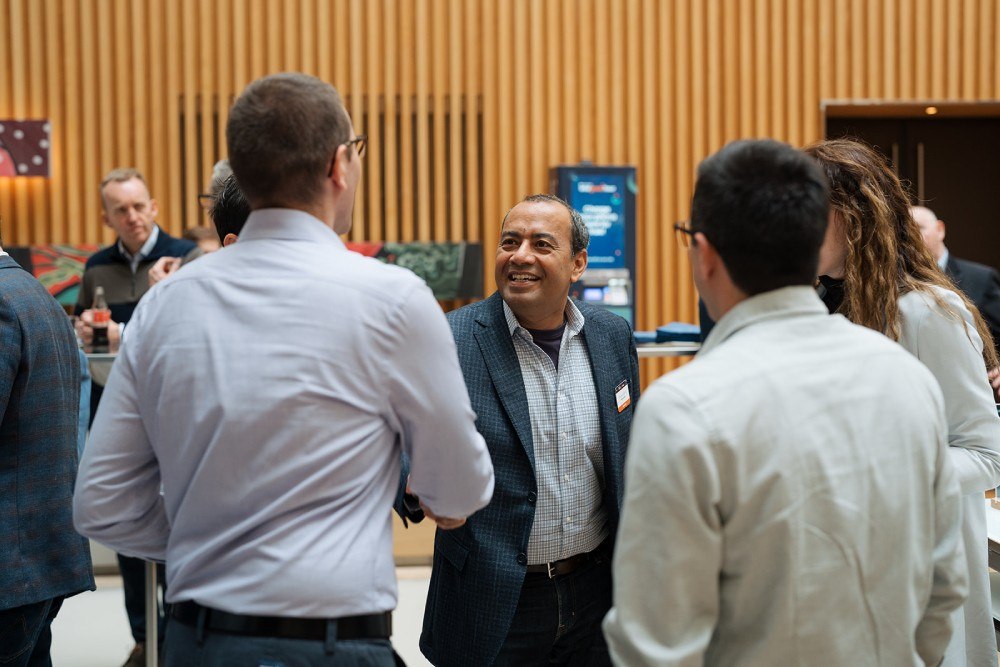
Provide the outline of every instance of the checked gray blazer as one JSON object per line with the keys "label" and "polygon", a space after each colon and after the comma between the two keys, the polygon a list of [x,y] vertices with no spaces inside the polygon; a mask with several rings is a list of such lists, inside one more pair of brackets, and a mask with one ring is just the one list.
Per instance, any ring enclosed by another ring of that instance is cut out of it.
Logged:
{"label": "checked gray blazer", "polygon": [[75,532],[72,521],[72,498],[76,472],[80,381],[80,358],[70,320],[56,301],[36,279],[7,256],[0,256],[0,611],[94,589],[88,541]]}
{"label": "checked gray blazer", "polygon": [[[469,518],[461,529],[436,532],[432,574],[420,642],[420,649],[434,665],[460,667],[492,665],[510,627],[525,575],[527,546],[534,516],[537,488],[534,470],[534,454],[528,403],[520,369],[498,292],[490,298],[448,313],[472,407],[477,415],[477,428],[485,439],[492,458],[496,480],[492,503]],[[610,522],[610,534],[616,533],[623,494],[623,466],[633,410],[639,394],[638,361],[631,330],[625,320],[598,307],[576,302],[585,319],[583,331],[589,354],[600,413],[605,469],[604,503]],[[633,404],[618,413],[614,389],[627,380]]]}

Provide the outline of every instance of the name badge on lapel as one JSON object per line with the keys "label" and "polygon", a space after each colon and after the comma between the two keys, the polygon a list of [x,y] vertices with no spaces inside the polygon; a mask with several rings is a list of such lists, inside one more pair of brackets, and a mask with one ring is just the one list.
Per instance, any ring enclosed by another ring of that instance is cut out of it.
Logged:
{"label": "name badge on lapel", "polygon": [[630,394],[627,380],[616,387],[615,394],[618,412],[620,413],[631,404]]}

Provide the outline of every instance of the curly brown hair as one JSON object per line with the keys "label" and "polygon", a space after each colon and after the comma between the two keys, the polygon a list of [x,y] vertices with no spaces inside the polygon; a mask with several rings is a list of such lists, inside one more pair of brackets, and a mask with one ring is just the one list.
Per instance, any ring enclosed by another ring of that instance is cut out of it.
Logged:
{"label": "curly brown hair", "polygon": [[803,149],[820,163],[829,181],[832,207],[846,237],[847,257],[845,261],[844,296],[839,312],[852,321],[880,332],[898,342],[900,335],[899,298],[915,289],[930,295],[947,315],[962,322],[962,316],[943,301],[931,287],[936,286],[955,292],[973,316],[976,328],[984,343],[983,354],[987,368],[997,368],[998,359],[991,334],[977,308],[938,266],[923,241],[918,227],[910,213],[910,199],[899,179],[883,157],[867,145],[850,139],[821,140]]}

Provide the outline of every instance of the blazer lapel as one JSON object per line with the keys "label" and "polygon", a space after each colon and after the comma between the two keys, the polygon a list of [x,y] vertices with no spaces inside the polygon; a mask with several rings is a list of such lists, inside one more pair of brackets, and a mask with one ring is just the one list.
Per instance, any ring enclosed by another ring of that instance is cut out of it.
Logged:
{"label": "blazer lapel", "polygon": [[[603,328],[585,324],[582,333],[585,339],[593,376],[601,429],[606,493],[609,501],[606,505],[612,524],[616,526],[618,519],[618,512],[623,496],[622,482],[620,474],[623,464],[621,460],[624,444],[619,438],[617,405],[615,395],[615,389],[621,382],[630,380],[628,375],[617,376],[613,374],[629,366],[614,362],[613,352],[616,348]],[[629,386],[629,391],[634,394],[637,388]]]}
{"label": "blazer lapel", "polygon": [[946,263],[946,272],[955,284],[961,289],[962,287],[962,272],[960,266],[950,254]]}
{"label": "blazer lapel", "polygon": [[[598,406],[605,452],[609,449],[609,445],[617,442],[617,432],[615,420],[616,413],[614,408],[616,404],[614,392],[615,387],[623,380],[627,380],[628,376],[618,377],[612,377],[610,369],[616,366],[608,361],[609,351],[614,349],[613,345],[604,331],[599,327],[591,327],[585,324],[582,333],[586,342],[588,354],[590,360]],[[630,387],[630,392],[635,390]]]}
{"label": "blazer lapel", "polygon": [[475,336],[491,379],[503,407],[514,427],[516,433],[523,446],[534,470],[535,461],[528,403],[522,375],[517,356],[503,311],[502,300],[498,292],[488,299],[489,305],[482,316],[476,319],[479,327],[475,332]]}

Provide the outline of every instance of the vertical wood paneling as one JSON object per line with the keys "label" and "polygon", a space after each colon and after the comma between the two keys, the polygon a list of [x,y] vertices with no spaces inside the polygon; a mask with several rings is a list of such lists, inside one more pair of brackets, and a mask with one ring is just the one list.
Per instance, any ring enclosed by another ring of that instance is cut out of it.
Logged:
{"label": "vertical wood paneling", "polygon": [[[86,176],[81,169],[83,162],[82,143],[83,129],[81,124],[79,63],[81,59],[79,48],[79,20],[78,3],[73,0],[63,0],[62,13],[62,34],[65,46],[63,54],[63,73],[65,77],[64,138],[67,162],[67,218],[69,222],[68,242],[73,243],[81,243],[87,237],[94,241],[106,239],[101,224],[86,226],[87,208],[84,204],[83,189],[81,175]],[[71,158],[73,163],[69,164]]]}
{"label": "vertical wood paneling", "polygon": [[[354,42],[352,38],[363,34],[362,0],[351,0],[347,19],[340,22],[350,28],[342,37],[346,49],[350,49],[349,68],[349,75],[347,79],[347,88],[350,92],[348,105],[348,109],[356,131],[363,132],[369,121],[364,112],[364,77],[363,58],[355,56],[354,51],[362,49],[363,41]],[[349,238],[356,241],[363,239],[366,231],[364,223],[367,203],[363,194],[359,193],[354,202],[354,219]]]}
{"label": "vertical wood paneling", "polygon": [[399,9],[400,47],[401,96],[400,109],[401,126],[400,139],[400,153],[404,162],[400,171],[400,182],[402,209],[401,222],[401,241],[411,241],[415,238],[416,226],[416,211],[413,205],[415,193],[414,171],[411,167],[415,148],[413,137],[413,112],[415,48],[413,31],[406,28],[413,23],[413,3],[403,3]]}
{"label": "vertical wood paneling", "polygon": [[994,60],[982,57],[982,54],[994,52],[997,35],[993,22],[997,13],[993,0],[980,0],[979,5],[980,12],[979,21],[979,35],[980,39],[977,52],[975,56],[977,62],[978,80],[979,89],[978,96],[986,98],[995,96],[995,89],[993,85],[992,74],[996,67]]}
{"label": "vertical wood paneling", "polygon": [[[37,238],[39,243],[56,240],[65,240],[69,237],[66,222],[68,218],[65,202],[66,178],[66,165],[64,140],[62,68],[62,46],[57,40],[45,49],[45,101],[37,111],[41,116],[47,116],[51,122],[50,145],[50,176],[46,184],[49,194],[50,220],[32,220],[35,233],[26,237],[33,240]],[[46,0],[44,35],[58,35],[60,31],[58,0]],[[3,34],[2,23],[0,18],[0,34]],[[5,75],[0,70],[0,81]],[[0,196],[4,189],[0,183]],[[0,96],[0,108],[4,104]]]}
{"label": "vertical wood paneling", "polygon": [[430,144],[432,151],[433,188],[432,189],[434,206],[432,212],[433,229],[431,239],[436,240],[445,240],[447,220],[447,157],[446,118],[447,108],[445,96],[448,63],[447,16],[444,10],[446,0],[430,0],[431,58],[432,77],[431,82],[432,119],[433,140]]}
{"label": "vertical wood paneling", "polygon": [[462,67],[468,57],[463,51],[462,35],[459,28],[463,23],[463,9],[459,0],[447,0],[447,14],[450,25],[448,32],[448,44],[449,48],[447,94],[450,124],[444,145],[448,153],[449,171],[447,175],[447,182],[443,183],[440,205],[444,207],[447,200],[447,232],[442,240],[464,237],[464,224],[465,214],[463,200],[465,173],[463,162],[462,145],[463,140],[461,116],[466,91],[463,86]]}
{"label": "vertical wood paneling", "polygon": [[429,138],[428,99],[431,93],[429,52],[430,48],[429,37],[430,26],[429,17],[429,0],[419,0],[415,3],[417,16],[415,45],[416,57],[416,143],[417,165],[416,173],[417,221],[417,239],[429,240],[431,236],[430,184],[429,180],[431,167]]}
{"label": "vertical wood paneling", "polygon": [[[97,63],[100,56],[97,51],[97,44],[103,41],[97,38],[95,16],[96,6],[92,3],[84,3],[80,8],[80,53],[77,70],[80,75],[80,113],[81,117],[80,132],[80,154],[78,160],[78,168],[82,176],[81,189],[83,193],[81,204],[86,207],[91,200],[86,195],[91,187],[101,179],[98,162],[98,80],[95,75],[98,70]],[[115,115],[119,120],[117,128],[126,141],[115,143],[128,145],[129,135],[125,127],[126,119],[125,115]],[[115,99],[118,93],[118,86],[108,85],[104,88],[111,100]],[[111,239],[107,230],[102,228],[102,239],[106,242]],[[120,80],[121,70],[116,72],[116,79]],[[126,48],[119,43],[115,50]],[[120,34],[128,34],[122,29]]]}
{"label": "vertical wood paneling", "polygon": [[364,28],[366,52],[364,61],[369,65],[364,69],[367,76],[364,87],[367,92],[367,112],[364,129],[356,131],[367,133],[374,149],[367,153],[364,164],[369,174],[366,185],[368,222],[366,229],[361,230],[362,238],[374,241],[384,241],[382,197],[384,193],[380,181],[376,181],[375,175],[381,174],[384,139],[379,114],[382,105],[379,101],[384,95],[382,57],[384,52],[381,30],[382,23],[381,8],[378,3],[367,3],[365,9],[366,18]]}
{"label": "vertical wood paneling", "polygon": [[[694,317],[696,303],[685,253],[677,246],[669,225],[687,215],[697,162],[726,142],[740,137],[771,136],[800,145],[822,135],[820,102],[825,99],[931,100],[994,100],[1000,92],[1000,0],[383,0],[0,0],[0,117],[43,117],[51,120],[50,179],[0,179],[0,205],[5,243],[108,242],[112,236],[101,224],[97,182],[111,167],[133,165],[145,172],[161,209],[160,221],[172,234],[205,221],[193,196],[203,188],[213,161],[226,154],[224,128],[232,98],[251,80],[274,71],[303,69],[335,84],[346,99],[357,129],[372,138],[351,237],[360,240],[482,240],[486,285],[492,287],[493,249],[505,210],[527,193],[548,190],[548,167],[585,159],[638,166],[639,327]],[[643,362],[647,380],[675,364],[669,360]]]}
{"label": "vertical wood paneling", "polygon": [[[467,203],[466,220],[466,239],[471,242],[482,241],[482,229],[485,223],[482,213],[481,189],[479,115],[482,109],[482,90],[481,86],[483,57],[481,52],[482,36],[479,13],[482,6],[480,3],[472,3],[467,8],[464,27],[466,58],[465,83],[467,96],[465,102],[468,113],[465,138],[466,144],[466,199]],[[556,136],[555,128],[550,124],[549,131]],[[556,3],[550,1],[549,6],[556,7]]]}
{"label": "vertical wood paneling", "polygon": [[[24,117],[27,113],[27,96],[28,90],[27,59],[22,57],[16,62],[11,77],[14,113],[15,117]],[[25,38],[26,16],[25,0],[13,0],[11,6],[11,24],[14,28],[11,41],[11,49],[14,54],[23,54],[27,51]],[[13,205],[16,210],[28,210],[27,187],[27,182],[21,181],[15,183]],[[27,219],[18,218],[15,222],[15,232],[20,236],[26,235],[28,228]]]}
{"label": "vertical wood paneling", "polygon": [[[484,181],[493,185],[484,189],[483,196],[483,256],[485,285],[491,285],[495,264],[496,232],[501,224],[496,218],[501,208],[499,189],[495,186],[498,182],[499,172],[506,171],[497,164],[489,161],[488,156],[496,156],[499,152],[499,123],[484,123],[482,174]],[[495,0],[484,0],[481,7],[481,19],[480,24],[483,36],[483,46],[482,77],[483,83],[482,102],[484,109],[495,109],[499,101],[499,82],[497,16],[497,8]]]}
{"label": "vertical wood paneling", "polygon": [[399,190],[397,162],[393,157],[398,153],[396,126],[396,120],[399,109],[397,102],[399,93],[398,64],[399,53],[397,39],[397,20],[390,0],[383,0],[383,12],[385,23],[385,50],[383,64],[384,87],[385,123],[384,146],[373,146],[373,151],[382,151],[387,156],[385,178],[383,186],[385,206],[384,213],[386,238],[395,240],[400,238],[399,220],[400,216],[400,206],[398,200]]}

